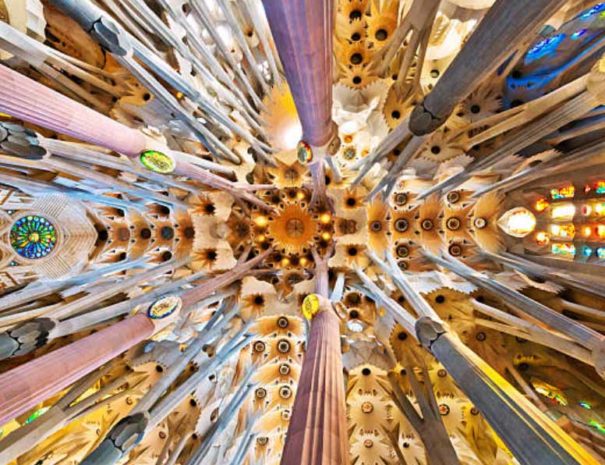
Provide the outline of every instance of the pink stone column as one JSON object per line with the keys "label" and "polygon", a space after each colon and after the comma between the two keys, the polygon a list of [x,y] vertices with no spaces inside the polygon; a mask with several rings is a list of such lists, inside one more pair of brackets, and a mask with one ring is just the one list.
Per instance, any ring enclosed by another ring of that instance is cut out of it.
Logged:
{"label": "pink stone column", "polygon": [[323,0],[262,0],[272,33],[297,109],[303,130],[303,139],[312,146],[320,147],[329,143],[334,133],[334,128],[331,116],[333,70],[333,38],[334,20],[333,1]]}
{"label": "pink stone column", "polygon": [[34,81],[3,65],[0,65],[0,111],[22,120],[80,140],[111,149],[131,157],[138,156],[146,147],[146,139],[143,133],[117,122],[45,86]]}
{"label": "pink stone column", "polygon": [[345,465],[349,463],[349,454],[348,435],[346,419],[345,392],[341,352],[339,320],[332,310],[324,310],[317,314],[313,319],[305,356],[281,464],[286,465]]}
{"label": "pink stone column", "polygon": [[33,407],[64,389],[74,382],[135,345],[153,335],[157,327],[145,314],[138,314],[100,331],[24,364],[0,375],[0,425],[26,412]]}
{"label": "pink stone column", "polygon": [[183,303],[183,307],[185,308],[209,296],[216,291],[229,285],[242,278],[254,267],[262,262],[272,251],[271,249],[265,251],[253,258],[243,263],[238,263],[233,269],[208,280],[197,286],[183,293],[181,297]]}

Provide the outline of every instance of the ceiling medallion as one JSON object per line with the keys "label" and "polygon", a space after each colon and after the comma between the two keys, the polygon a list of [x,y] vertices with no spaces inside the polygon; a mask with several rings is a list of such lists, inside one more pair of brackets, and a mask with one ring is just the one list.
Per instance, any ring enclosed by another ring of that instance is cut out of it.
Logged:
{"label": "ceiling medallion", "polygon": [[162,298],[158,300],[149,307],[147,314],[151,319],[158,320],[163,319],[168,317],[174,313],[179,310],[182,305],[182,299],[178,296],[170,295]]}
{"label": "ceiling medallion", "polygon": [[161,174],[168,174],[174,172],[176,165],[175,160],[169,155],[163,152],[152,150],[146,150],[140,154],[139,159],[143,166],[151,171]]}

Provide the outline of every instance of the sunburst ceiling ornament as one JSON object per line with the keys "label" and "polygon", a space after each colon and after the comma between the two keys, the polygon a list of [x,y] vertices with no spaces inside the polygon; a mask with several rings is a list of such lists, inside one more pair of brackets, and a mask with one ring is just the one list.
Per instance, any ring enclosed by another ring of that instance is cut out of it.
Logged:
{"label": "sunburst ceiling ornament", "polygon": [[15,252],[22,257],[28,259],[39,259],[45,257],[51,253],[55,247],[58,239],[55,227],[47,218],[36,215],[27,215],[16,220],[10,230],[10,243]]}

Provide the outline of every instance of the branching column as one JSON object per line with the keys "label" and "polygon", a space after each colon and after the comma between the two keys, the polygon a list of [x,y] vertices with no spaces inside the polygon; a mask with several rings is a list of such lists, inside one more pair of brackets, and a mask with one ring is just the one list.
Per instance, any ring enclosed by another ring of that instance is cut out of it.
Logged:
{"label": "branching column", "polygon": [[262,0],[273,36],[297,109],[303,130],[303,139],[313,147],[322,147],[329,143],[334,134],[334,127],[331,116],[332,98],[332,42],[333,27],[334,21],[333,2],[324,0]]}
{"label": "branching column", "polygon": [[443,326],[427,317],[421,317],[416,324],[416,332],[419,340],[439,361],[481,413],[494,430],[506,444],[521,465],[597,465],[597,461],[558,426],[512,387],[509,383],[460,341],[456,336],[449,334]]}
{"label": "branching column", "polygon": [[144,134],[115,121],[66,97],[43,85],[36,82],[5,66],[0,66],[0,111],[16,117],[23,120],[71,137],[106,147],[132,157],[137,156],[146,148],[147,141]]}
{"label": "branching column", "polygon": [[463,99],[484,79],[493,73],[517,47],[521,46],[527,39],[533,36],[549,17],[553,15],[565,0],[497,0],[487,13],[475,31],[423,103],[416,106],[410,118],[409,127],[416,136],[433,132],[445,122],[457,104]]}
{"label": "branching column", "polygon": [[150,337],[157,330],[155,322],[143,314],[137,314],[78,341],[39,357],[0,375],[0,424],[3,424],[19,415],[24,413],[46,399],[56,394],[77,380],[91,372],[136,344]]}
{"label": "branching column", "polygon": [[341,353],[339,320],[326,298],[311,295],[319,307],[319,312],[313,317],[311,330],[304,360],[282,460],[282,465],[345,465],[349,463],[348,438],[345,411],[345,398],[343,372]]}

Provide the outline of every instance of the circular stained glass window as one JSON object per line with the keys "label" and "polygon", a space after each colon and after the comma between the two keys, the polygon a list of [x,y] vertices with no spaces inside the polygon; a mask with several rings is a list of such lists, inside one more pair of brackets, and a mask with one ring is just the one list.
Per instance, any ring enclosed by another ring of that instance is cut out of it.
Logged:
{"label": "circular stained glass window", "polygon": [[10,239],[11,245],[18,255],[27,259],[37,259],[42,258],[50,254],[56,245],[57,241],[57,231],[51,222],[47,219],[41,216],[33,215],[29,215],[19,218],[13,225],[10,231]]}

